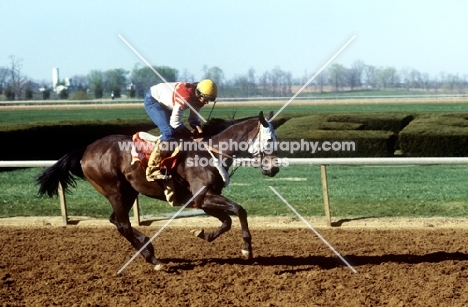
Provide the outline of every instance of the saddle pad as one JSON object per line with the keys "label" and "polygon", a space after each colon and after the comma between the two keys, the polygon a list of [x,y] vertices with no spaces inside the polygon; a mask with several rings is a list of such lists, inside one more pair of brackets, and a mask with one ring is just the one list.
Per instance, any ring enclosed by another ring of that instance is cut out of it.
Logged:
{"label": "saddle pad", "polygon": [[[137,161],[139,161],[142,167],[145,169],[147,168],[149,159],[153,150],[157,150],[155,147],[156,143],[159,139],[159,136],[154,136],[145,132],[136,132],[132,137],[132,148],[131,152],[132,156],[132,165]],[[161,162],[161,169],[166,169],[168,173],[174,168],[177,163],[177,160],[179,156],[180,144],[169,157],[164,158]]]}
{"label": "saddle pad", "polygon": [[149,138],[141,138],[140,134],[150,135],[145,132],[136,132],[132,137],[132,146],[131,151],[132,159],[131,163],[132,165],[137,161],[139,161],[141,165],[145,170],[147,166],[149,158],[155,146],[156,139],[150,141],[146,140]]}

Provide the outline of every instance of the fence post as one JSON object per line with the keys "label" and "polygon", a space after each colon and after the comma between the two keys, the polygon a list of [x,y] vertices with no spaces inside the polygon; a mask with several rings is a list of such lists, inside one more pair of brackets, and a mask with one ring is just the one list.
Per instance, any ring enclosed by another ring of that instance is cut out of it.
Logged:
{"label": "fence post", "polygon": [[68,225],[68,219],[66,201],[65,194],[62,186],[60,182],[59,181],[58,191],[60,202],[61,212],[62,218],[62,222],[64,226]]}
{"label": "fence post", "polygon": [[329,201],[328,184],[327,180],[327,176],[326,165],[321,165],[321,173],[322,185],[322,189],[324,204],[324,209],[326,218],[327,226],[331,226],[331,219]]}
{"label": "fence post", "polygon": [[137,226],[140,226],[140,222],[139,205],[139,199],[138,195],[137,195],[135,200],[133,206],[134,219]]}

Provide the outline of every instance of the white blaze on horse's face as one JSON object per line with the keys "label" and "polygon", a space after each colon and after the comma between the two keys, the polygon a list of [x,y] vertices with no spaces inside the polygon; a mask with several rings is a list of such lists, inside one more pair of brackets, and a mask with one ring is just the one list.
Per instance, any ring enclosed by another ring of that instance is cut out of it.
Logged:
{"label": "white blaze on horse's face", "polygon": [[274,150],[276,141],[276,136],[274,132],[274,128],[270,122],[266,122],[268,123],[268,127],[260,126],[259,132],[256,137],[251,143],[248,149],[248,151],[253,157],[257,157],[261,154],[272,154]]}

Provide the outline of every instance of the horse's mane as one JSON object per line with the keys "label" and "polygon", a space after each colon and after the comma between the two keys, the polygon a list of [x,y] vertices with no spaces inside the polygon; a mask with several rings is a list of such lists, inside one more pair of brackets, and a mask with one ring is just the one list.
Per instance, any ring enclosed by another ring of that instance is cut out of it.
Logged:
{"label": "horse's mane", "polygon": [[211,137],[223,131],[229,127],[233,125],[250,119],[257,118],[256,116],[252,116],[254,117],[249,117],[237,119],[230,119],[212,118],[207,121],[202,127],[203,131],[203,135],[202,135],[204,138],[209,137]]}
{"label": "horse's mane", "polygon": [[[209,119],[206,123],[204,123],[202,128],[204,133],[199,137],[206,138],[210,138],[220,133],[229,127],[236,124],[249,120],[254,119],[258,119],[258,116],[252,116],[243,118],[235,119],[233,114],[233,118],[229,119],[213,118]],[[280,118],[272,121],[272,124],[275,129],[285,123],[288,120],[285,118]],[[270,111],[269,118],[274,114]]]}

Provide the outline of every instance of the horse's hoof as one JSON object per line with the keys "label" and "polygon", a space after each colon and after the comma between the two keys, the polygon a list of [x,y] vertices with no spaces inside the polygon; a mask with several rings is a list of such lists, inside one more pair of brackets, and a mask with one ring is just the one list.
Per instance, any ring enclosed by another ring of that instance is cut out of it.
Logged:
{"label": "horse's hoof", "polygon": [[159,264],[155,265],[154,269],[155,271],[159,271],[163,269],[164,267],[165,266],[161,263],[157,263]]}
{"label": "horse's hoof", "polygon": [[242,254],[244,258],[249,260],[253,258],[252,255],[252,253],[250,251],[242,249]]}
{"label": "horse's hoof", "polygon": [[204,233],[204,229],[200,230],[191,230],[191,234],[192,233],[197,237],[203,239],[204,239],[205,235]]}

